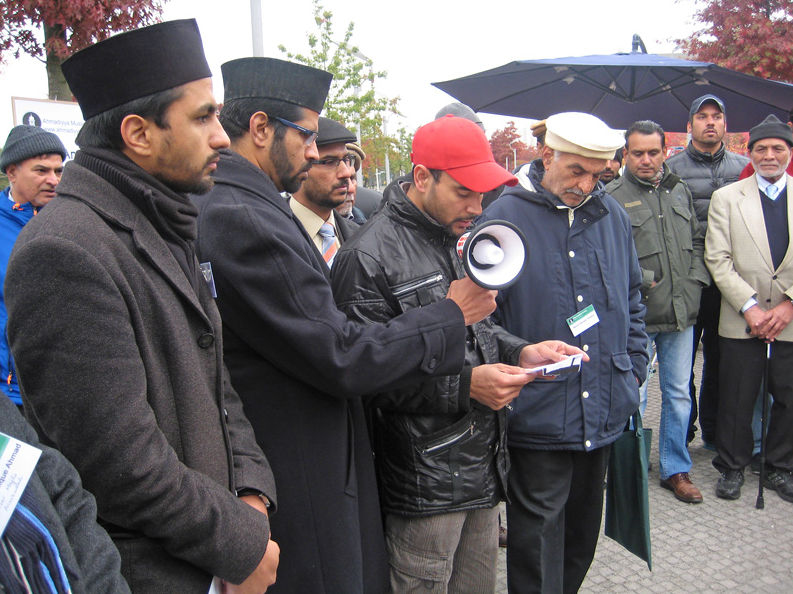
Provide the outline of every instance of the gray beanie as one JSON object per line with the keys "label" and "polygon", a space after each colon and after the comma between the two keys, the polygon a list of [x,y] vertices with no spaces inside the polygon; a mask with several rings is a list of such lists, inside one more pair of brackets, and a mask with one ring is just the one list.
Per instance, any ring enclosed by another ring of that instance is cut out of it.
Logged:
{"label": "gray beanie", "polygon": [[57,135],[35,126],[20,125],[13,128],[8,136],[0,157],[0,171],[6,173],[7,166],[18,163],[35,156],[47,154],[60,154],[65,160],[68,154],[65,147]]}

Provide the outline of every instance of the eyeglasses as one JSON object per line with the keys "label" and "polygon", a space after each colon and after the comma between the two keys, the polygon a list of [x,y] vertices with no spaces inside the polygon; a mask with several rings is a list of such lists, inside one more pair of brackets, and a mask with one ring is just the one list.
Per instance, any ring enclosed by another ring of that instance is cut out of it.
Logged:
{"label": "eyeglasses", "polygon": [[342,161],[347,167],[351,167],[355,159],[355,157],[349,154],[341,158],[337,157],[327,157],[322,159],[309,161],[314,166],[318,166],[336,169]]}
{"label": "eyeglasses", "polygon": [[272,116],[272,119],[274,119],[289,127],[290,127],[300,132],[305,138],[305,145],[309,146],[314,143],[318,135],[318,131],[313,131],[298,125],[290,121],[276,116]]}

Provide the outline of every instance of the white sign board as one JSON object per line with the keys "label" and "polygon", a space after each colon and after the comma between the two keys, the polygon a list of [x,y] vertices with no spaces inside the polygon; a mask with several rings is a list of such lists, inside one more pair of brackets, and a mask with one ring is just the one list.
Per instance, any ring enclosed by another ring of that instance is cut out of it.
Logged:
{"label": "white sign board", "polygon": [[14,125],[32,125],[40,127],[59,136],[69,153],[68,158],[73,158],[77,148],[75,141],[76,136],[83,124],[83,120],[79,105],[75,102],[70,102],[12,97],[12,105]]}

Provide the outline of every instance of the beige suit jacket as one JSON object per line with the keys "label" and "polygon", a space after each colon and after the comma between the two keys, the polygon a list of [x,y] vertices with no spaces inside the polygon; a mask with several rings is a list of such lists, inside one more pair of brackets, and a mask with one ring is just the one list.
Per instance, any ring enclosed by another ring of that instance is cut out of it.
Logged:
{"label": "beige suit jacket", "polygon": [[[715,282],[722,294],[719,335],[735,339],[753,338],[746,332],[747,324],[740,310],[752,296],[763,310],[771,309],[784,300],[793,298],[793,250],[789,249],[778,269],[774,270],[765,224],[757,181],[755,175],[722,188],[713,194],[709,210],[705,257],[706,264]],[[793,177],[786,175],[787,181],[788,231],[793,234]],[[783,341],[793,341],[793,324],[789,324],[777,338]]]}

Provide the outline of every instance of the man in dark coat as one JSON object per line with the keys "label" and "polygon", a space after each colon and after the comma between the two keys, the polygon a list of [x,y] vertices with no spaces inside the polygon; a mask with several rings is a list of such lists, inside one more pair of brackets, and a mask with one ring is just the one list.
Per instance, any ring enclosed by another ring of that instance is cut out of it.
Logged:
{"label": "man in dark coat", "polygon": [[122,571],[133,592],[149,594],[206,594],[215,577],[243,587],[229,592],[263,592],[275,579],[279,547],[270,540],[266,504],[274,498],[273,478],[223,366],[220,317],[193,252],[197,212],[185,193],[209,190],[219,150],[229,142],[217,120],[210,73],[195,20],[165,23],[118,35],[75,54],[62,67],[86,119],[76,141],[81,148],[64,172],[57,196],[24,229],[11,256],[5,285],[9,316],[9,336],[27,416],[44,443],[60,450],[75,466],[97,501],[99,518],[121,553]]}
{"label": "man in dark coat", "polygon": [[[746,157],[726,150],[723,139],[727,131],[727,118],[724,102],[715,95],[707,94],[694,100],[691,105],[687,130],[692,138],[685,150],[669,158],[666,163],[670,171],[680,177],[690,189],[697,218],[706,236],[708,227],[708,213],[712,194],[717,190],[738,180],[742,170],[749,161]],[[696,429],[695,422],[698,416],[704,444],[711,449],[715,447],[720,386],[719,377],[720,354],[718,333],[721,297],[719,289],[714,282],[701,293],[697,322],[694,327],[692,364],[689,388],[691,396],[691,409],[688,441],[693,440]],[[702,368],[698,411],[694,378],[694,365],[700,340],[702,344]]]}
{"label": "man in dark coat", "polygon": [[247,58],[223,64],[225,97],[221,121],[232,140],[232,151],[222,151],[213,192],[196,200],[199,207],[198,250],[203,261],[211,261],[223,323],[227,365],[258,439],[272,466],[279,492],[279,512],[273,521],[273,534],[284,550],[274,593],[368,594],[388,591],[388,573],[371,451],[359,396],[399,383],[420,381],[433,375],[459,373],[464,361],[465,325],[484,318],[495,306],[495,293],[477,287],[469,280],[451,286],[450,299],[404,314],[387,325],[364,326],[351,322],[334,306],[327,264],[279,192],[298,190],[319,153],[313,140],[332,75],[302,65],[266,58]]}
{"label": "man in dark coat", "polygon": [[618,203],[597,185],[605,164],[623,142],[622,136],[588,113],[561,113],[547,118],[542,174],[536,167],[530,184],[509,188],[483,213],[483,220],[506,219],[522,229],[529,243],[531,259],[519,281],[500,292],[495,320],[510,332],[529,341],[552,338],[568,341],[589,354],[590,361],[581,365],[580,373],[565,375],[551,381],[535,381],[524,387],[508,413],[508,441],[512,467],[508,479],[508,582],[510,594],[540,593],[567,594],[577,592],[593,559],[602,520],[603,483],[612,443],[621,435],[631,414],[639,408],[639,385],[645,381],[648,359],[640,290],[642,278],[628,217]]}

